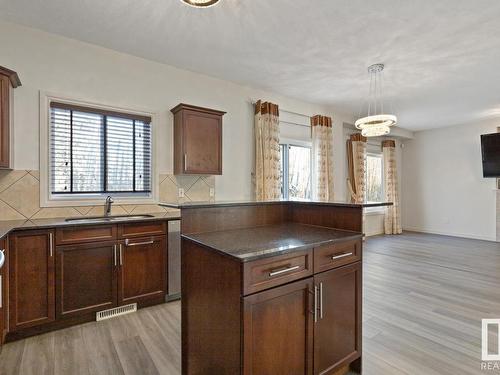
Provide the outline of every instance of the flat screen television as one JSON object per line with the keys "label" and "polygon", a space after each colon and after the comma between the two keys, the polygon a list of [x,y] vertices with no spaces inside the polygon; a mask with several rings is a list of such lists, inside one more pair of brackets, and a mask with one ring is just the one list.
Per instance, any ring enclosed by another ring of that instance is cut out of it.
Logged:
{"label": "flat screen television", "polygon": [[492,134],[487,134],[481,135],[482,162],[483,164],[483,177],[500,177],[500,133],[494,133]]}

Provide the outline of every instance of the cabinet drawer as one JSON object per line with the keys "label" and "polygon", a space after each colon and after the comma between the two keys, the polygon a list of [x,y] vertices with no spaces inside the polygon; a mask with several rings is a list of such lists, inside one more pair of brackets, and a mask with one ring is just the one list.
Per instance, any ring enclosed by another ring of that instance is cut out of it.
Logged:
{"label": "cabinet drawer", "polygon": [[314,271],[315,273],[324,271],[361,260],[361,252],[362,246],[360,238],[355,240],[350,240],[322,246],[314,249]]}
{"label": "cabinet drawer", "polygon": [[270,258],[263,259],[251,262],[244,263],[243,268],[243,294],[246,295],[276,286],[311,275],[313,274],[312,249],[301,251]]}
{"label": "cabinet drawer", "polygon": [[56,233],[56,245],[79,243],[101,241],[108,240],[112,240],[116,238],[116,225],[98,225],[96,226],[85,226],[57,228]]}
{"label": "cabinet drawer", "polygon": [[118,226],[118,234],[119,238],[127,238],[149,236],[161,235],[166,234],[167,228],[167,221],[153,221],[151,222],[142,222],[138,223],[122,224]]}

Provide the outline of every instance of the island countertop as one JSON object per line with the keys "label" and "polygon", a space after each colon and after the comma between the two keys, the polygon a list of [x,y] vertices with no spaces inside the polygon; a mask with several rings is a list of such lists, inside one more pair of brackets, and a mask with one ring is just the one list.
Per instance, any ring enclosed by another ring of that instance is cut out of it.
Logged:
{"label": "island countertop", "polygon": [[222,254],[244,262],[279,255],[286,253],[344,240],[354,239],[362,237],[361,233],[290,222],[281,224],[258,227],[191,234],[184,234],[183,237],[196,243],[210,248]]}
{"label": "island countertop", "polygon": [[359,207],[366,208],[373,207],[390,206],[394,204],[391,202],[380,202],[358,203],[353,203],[341,201],[336,201],[330,202],[310,200],[289,200],[277,199],[279,200],[255,201],[257,200],[225,201],[206,201],[188,202],[178,203],[160,202],[159,205],[161,206],[180,209],[195,208],[222,207],[242,206],[261,205],[285,204],[310,205],[317,205],[337,207]]}

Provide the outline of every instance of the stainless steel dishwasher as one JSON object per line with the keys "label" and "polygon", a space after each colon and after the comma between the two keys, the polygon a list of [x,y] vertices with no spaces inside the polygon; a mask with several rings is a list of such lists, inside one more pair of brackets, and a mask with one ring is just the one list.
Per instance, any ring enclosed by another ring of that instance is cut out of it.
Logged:
{"label": "stainless steel dishwasher", "polygon": [[168,287],[168,293],[166,297],[166,301],[170,301],[180,299],[181,295],[181,255],[180,220],[172,220],[168,222],[168,259],[167,263]]}

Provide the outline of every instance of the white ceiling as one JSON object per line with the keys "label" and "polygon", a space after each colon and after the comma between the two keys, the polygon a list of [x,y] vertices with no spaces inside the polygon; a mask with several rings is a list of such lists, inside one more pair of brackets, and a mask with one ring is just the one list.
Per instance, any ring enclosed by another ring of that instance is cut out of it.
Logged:
{"label": "white ceiling", "polygon": [[274,0],[222,0],[218,6],[206,9],[191,8],[176,0],[0,0],[0,19],[23,24],[134,55],[258,88],[269,90],[302,100],[330,105],[347,113],[358,114],[368,89],[367,65],[380,62],[385,63],[385,92],[392,100],[401,127],[414,130],[458,124],[500,115],[500,0],[494,0]]}

